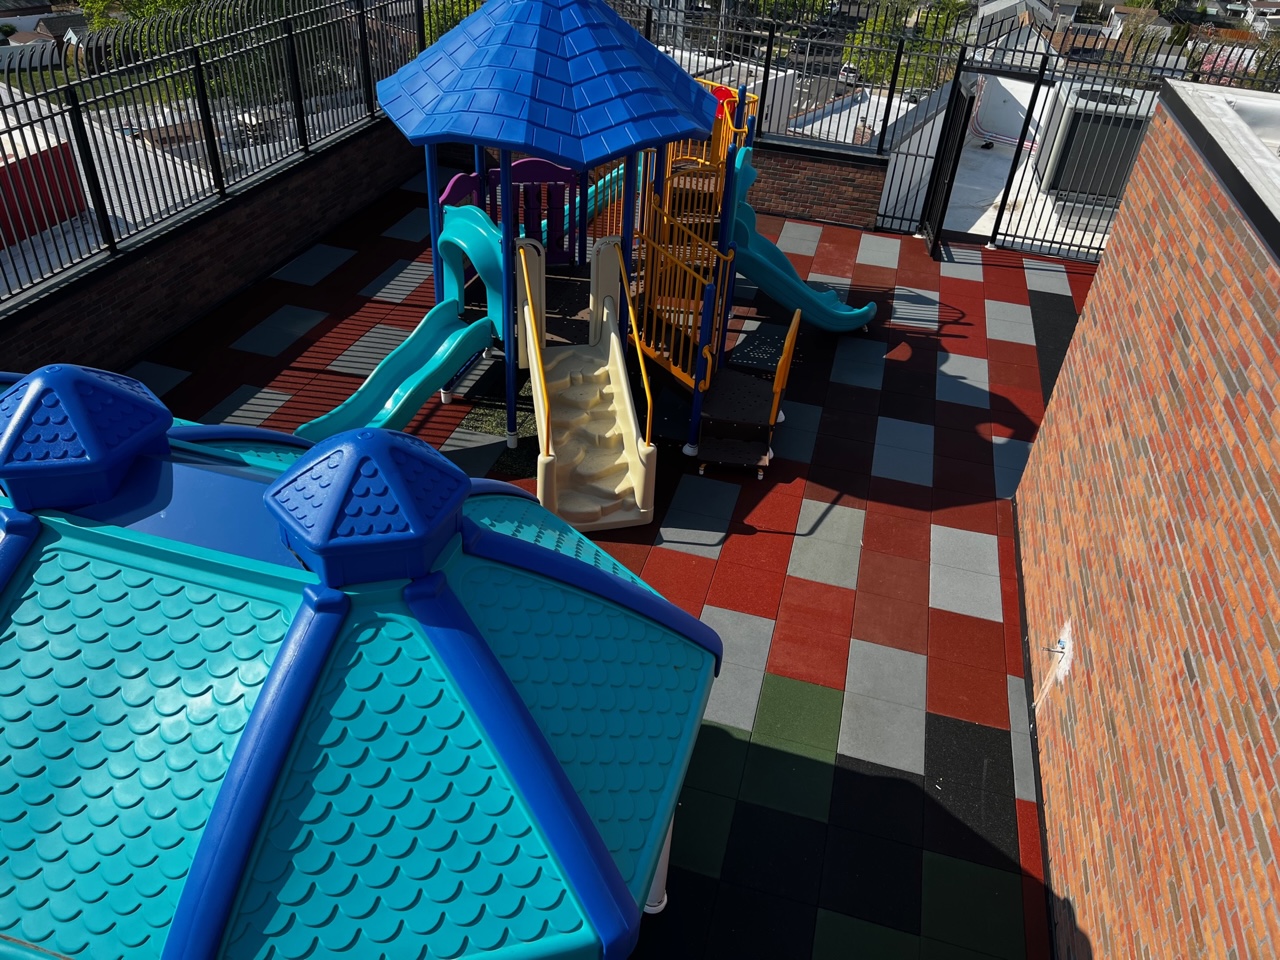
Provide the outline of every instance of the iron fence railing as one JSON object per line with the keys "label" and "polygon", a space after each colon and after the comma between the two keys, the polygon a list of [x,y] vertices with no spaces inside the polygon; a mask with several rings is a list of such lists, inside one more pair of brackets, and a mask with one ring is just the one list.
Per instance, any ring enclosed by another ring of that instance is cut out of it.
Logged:
{"label": "iron fence railing", "polygon": [[[130,22],[59,47],[57,56],[28,61],[10,52],[0,63],[0,305],[88,258],[137,242],[160,224],[217,199],[378,113],[373,86],[476,10],[483,0],[217,0],[170,15]],[[887,159],[888,170],[878,227],[904,231],[917,230],[960,49],[968,47],[970,74],[1033,85],[1037,101],[1014,147],[1018,157],[1040,150],[1055,90],[1066,84],[1153,92],[1164,76],[1259,90],[1280,90],[1280,45],[1189,29],[1179,36],[1131,18],[1120,36],[1101,25],[1047,23],[1028,13],[997,20],[939,4],[925,11],[903,0],[872,4],[837,0],[610,0],[617,12],[696,76],[747,89],[759,97],[758,137],[815,151],[842,151]],[[1034,163],[1012,165],[994,241],[1095,257],[1110,221],[1089,211],[1089,239],[1061,242],[1069,216],[1033,216],[1021,198],[1038,188]],[[1129,134],[1094,140],[1105,163],[1107,142],[1133,146]],[[981,109],[974,109],[973,137],[983,137]]]}
{"label": "iron fence railing", "polygon": [[0,294],[1,303],[102,252],[114,252],[166,221],[226,195],[273,168],[376,115],[375,83],[420,53],[432,30],[457,16],[456,6],[413,0],[260,0],[193,7],[175,14],[124,23],[60,47],[58,56],[27,60],[15,54],[0,62]]}

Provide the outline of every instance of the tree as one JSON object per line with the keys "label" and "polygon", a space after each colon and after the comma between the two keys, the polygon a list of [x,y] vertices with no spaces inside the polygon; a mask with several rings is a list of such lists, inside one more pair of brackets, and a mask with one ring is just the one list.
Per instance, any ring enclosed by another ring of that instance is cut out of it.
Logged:
{"label": "tree", "polygon": [[92,29],[100,29],[111,25],[114,21],[112,13],[123,12],[131,19],[146,17],[181,9],[192,5],[198,0],[82,0],[81,7]]}

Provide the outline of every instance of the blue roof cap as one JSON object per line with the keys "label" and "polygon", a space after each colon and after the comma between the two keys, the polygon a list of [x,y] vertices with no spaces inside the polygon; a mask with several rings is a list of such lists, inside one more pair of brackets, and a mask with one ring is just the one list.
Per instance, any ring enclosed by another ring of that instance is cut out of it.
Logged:
{"label": "blue roof cap", "polygon": [[471,489],[467,475],[426,443],[407,434],[381,429],[360,429],[339,434],[313,447],[270,487],[265,496],[267,508],[280,522],[282,540],[330,587],[425,576],[445,543],[460,529],[462,504]]}
{"label": "blue roof cap", "polygon": [[165,435],[174,418],[161,401],[140,382],[124,376],[91,368],[67,364],[46,366],[28,375],[0,395],[0,483],[18,509],[71,508],[110,500],[139,454],[165,454],[169,448]]}
{"label": "blue roof cap", "polygon": [[451,141],[522,151],[582,170],[652,146],[683,138],[705,138],[712,132],[716,99],[674,61],[647,41],[601,0],[489,0],[410,64],[378,83],[378,102],[414,145]]}

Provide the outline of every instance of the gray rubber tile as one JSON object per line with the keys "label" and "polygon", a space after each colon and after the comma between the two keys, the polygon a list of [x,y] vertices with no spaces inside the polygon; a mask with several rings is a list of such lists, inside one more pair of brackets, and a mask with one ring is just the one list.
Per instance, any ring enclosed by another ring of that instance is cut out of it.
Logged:
{"label": "gray rubber tile", "polygon": [[244,384],[204,415],[202,422],[211,424],[220,423],[249,426],[259,426],[267,419],[285,402],[291,398],[291,394]]}
{"label": "gray rubber tile", "polygon": [[380,324],[374,326],[350,347],[329,364],[328,370],[365,377],[369,375],[383,359],[404,342],[409,333],[401,328]]}
{"label": "gray rubber tile", "polygon": [[1003,617],[999,578],[954,567],[930,563],[930,606],[936,608],[998,622],[1003,622]]}
{"label": "gray rubber tile", "polygon": [[840,754],[905,771],[924,775],[926,712],[921,709],[853,693],[846,693],[843,702],[838,748]]}
{"label": "gray rubber tile", "polygon": [[998,540],[994,535],[937,525],[933,525],[931,529],[930,564],[941,564],[999,578]]}
{"label": "gray rubber tile", "polygon": [[1007,679],[1011,731],[1025,733],[1029,732],[1029,724],[1026,681],[1021,677],[1008,674]]}
{"label": "gray rubber tile", "polygon": [[399,260],[358,293],[362,296],[389,302],[401,303],[433,276],[431,264],[418,261]]}
{"label": "gray rubber tile", "polygon": [[740,488],[738,484],[690,474],[681,478],[671,505],[671,511],[697,514],[723,519],[727,530],[727,522],[731,517]]}
{"label": "gray rubber tile", "polygon": [[1029,305],[993,300],[986,300],[984,306],[986,316],[988,320],[993,319],[1016,323],[1033,324],[1033,315]]}
{"label": "gray rubber tile", "polygon": [[932,455],[934,451],[934,429],[933,425],[887,417],[880,417],[877,424],[876,445],[891,447]]}
{"label": "gray rubber tile", "polygon": [[787,422],[776,427],[771,443],[771,448],[775,457],[810,464],[817,439],[817,431],[800,429]]}
{"label": "gray rubber tile", "polygon": [[939,301],[937,292],[908,287],[896,287],[889,321],[896,325],[934,331],[939,330]]}
{"label": "gray rubber tile", "polygon": [[802,504],[796,530],[796,539],[815,538],[849,546],[860,547],[865,523],[865,511],[857,508],[805,499]]}
{"label": "gray rubber tile", "polygon": [[422,242],[428,239],[430,235],[430,222],[429,211],[425,208],[417,208],[407,214],[381,235],[385,237],[415,242]]}
{"label": "gray rubber tile", "polygon": [[1034,327],[1029,323],[1015,322],[987,317],[987,332],[988,338],[1002,341],[1034,345],[1035,341]]}
{"label": "gray rubber tile", "polygon": [[861,547],[810,537],[798,537],[793,542],[787,570],[788,575],[830,585],[856,589]]}
{"label": "gray rubber tile", "polygon": [[901,244],[899,239],[867,234],[863,234],[860,239],[856,262],[863,265],[884,267],[894,269],[898,268]]}
{"label": "gray rubber tile", "polygon": [[442,454],[471,477],[483,477],[490,471],[498,458],[507,447],[505,438],[464,428],[457,428],[439,449]]}
{"label": "gray rubber tile", "polygon": [[823,408],[817,405],[802,403],[794,401],[784,401],[781,405],[781,410],[785,415],[785,419],[780,425],[806,431],[818,431]]}
{"label": "gray rubber tile", "polygon": [[668,511],[659,532],[655,545],[682,552],[717,560],[727,535],[728,520],[680,510],[673,508]]}
{"label": "gray rubber tile", "polygon": [[785,253],[792,253],[804,256],[812,256],[816,253],[822,228],[818,225],[797,223],[788,221],[782,229],[777,245],[780,250]]}
{"label": "gray rubber tile", "polygon": [[855,639],[851,640],[845,687],[846,692],[892,702],[922,710],[926,709],[926,690],[927,656]]}
{"label": "gray rubber tile", "polygon": [[314,286],[355,255],[356,251],[322,244],[317,244],[287,264],[271,276],[276,279],[301,285]]}
{"label": "gray rubber tile", "polygon": [[329,315],[324,312],[288,305],[280,308],[242,336],[231,345],[233,349],[266,356],[278,356]]}
{"label": "gray rubber tile", "polygon": [[765,670],[775,624],[774,620],[708,605],[703,608],[700,620],[718,633],[724,645],[724,660],[755,669]]}
{"label": "gray rubber tile", "polygon": [[1023,261],[1028,289],[1038,291],[1072,297],[1073,293],[1063,264],[1028,259]]}
{"label": "gray rubber tile", "polygon": [[720,672],[714,681],[703,720],[747,731],[752,731],[765,671],[725,660],[722,664]]}
{"label": "gray rubber tile", "polygon": [[190,372],[173,367],[148,361],[141,361],[126,371],[126,375],[140,381],[152,391],[157,397],[161,397],[191,375]]}
{"label": "gray rubber tile", "polygon": [[1026,731],[1011,731],[1015,795],[1017,799],[1036,802],[1036,795],[1034,761],[1030,736]]}
{"label": "gray rubber tile", "polygon": [[875,448],[871,472],[873,476],[929,487],[933,485],[933,454],[920,452],[882,445],[878,443]]}

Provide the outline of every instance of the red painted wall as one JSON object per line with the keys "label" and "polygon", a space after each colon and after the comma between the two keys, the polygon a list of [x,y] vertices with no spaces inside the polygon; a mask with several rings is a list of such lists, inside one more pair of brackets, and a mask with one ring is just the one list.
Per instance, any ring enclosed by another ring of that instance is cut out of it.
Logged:
{"label": "red painted wall", "polygon": [[0,168],[0,229],[0,246],[9,246],[35,235],[84,211],[87,206],[80,184],[71,144],[61,143],[24,157],[6,161]]}

